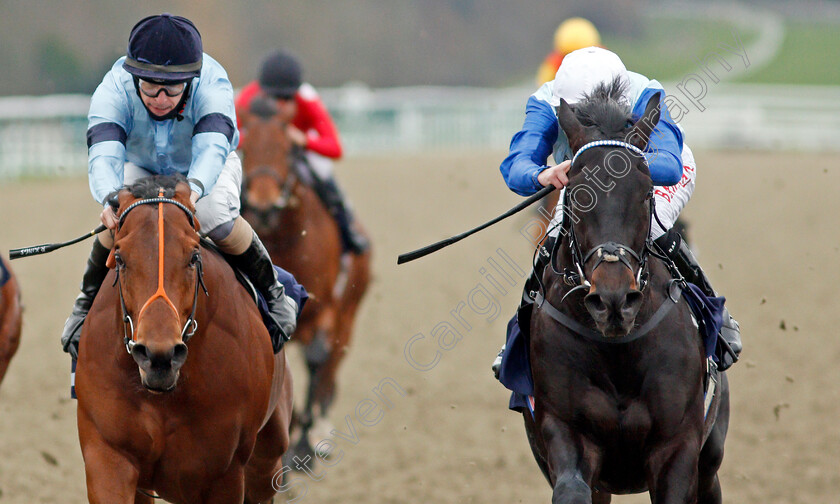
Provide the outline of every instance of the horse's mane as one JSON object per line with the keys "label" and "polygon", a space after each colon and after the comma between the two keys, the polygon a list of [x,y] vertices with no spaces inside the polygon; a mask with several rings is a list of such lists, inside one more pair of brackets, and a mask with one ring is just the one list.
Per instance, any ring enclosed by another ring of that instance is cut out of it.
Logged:
{"label": "horse's mane", "polygon": [[593,127],[600,132],[604,139],[624,139],[627,129],[633,125],[630,106],[626,98],[627,84],[617,77],[610,82],[599,83],[590,93],[585,94],[584,99],[573,107],[577,119],[586,127]]}
{"label": "horse's mane", "polygon": [[160,189],[164,190],[163,196],[167,198],[174,198],[176,185],[181,182],[186,183],[187,181],[186,177],[181,174],[176,174],[172,175],[155,175],[141,179],[130,185],[123,187],[130,192],[135,198],[154,198],[159,196]]}

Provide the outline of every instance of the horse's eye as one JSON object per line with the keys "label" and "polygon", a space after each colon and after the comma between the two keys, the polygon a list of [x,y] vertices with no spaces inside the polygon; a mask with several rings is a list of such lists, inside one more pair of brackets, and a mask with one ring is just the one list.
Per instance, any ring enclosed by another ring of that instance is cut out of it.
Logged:
{"label": "horse's eye", "polygon": [[200,260],[200,254],[198,251],[194,251],[192,255],[191,256],[190,261],[189,263],[190,267],[195,267],[195,266]]}
{"label": "horse's eye", "polygon": [[115,252],[114,257],[115,263],[117,267],[121,269],[125,268],[125,264],[123,259],[120,253],[119,252]]}

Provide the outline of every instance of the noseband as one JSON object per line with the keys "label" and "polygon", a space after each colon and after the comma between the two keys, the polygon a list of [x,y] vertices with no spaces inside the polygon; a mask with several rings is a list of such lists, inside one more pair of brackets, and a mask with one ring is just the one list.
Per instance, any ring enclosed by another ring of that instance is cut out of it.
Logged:
{"label": "noseband", "polygon": [[[165,203],[174,205],[183,210],[187,216],[191,226],[195,229],[195,219],[193,213],[183,204],[175,200],[163,197],[163,189],[161,189],[158,197],[139,200],[133,203],[122,212],[119,218],[117,231],[120,230],[128,214],[138,206],[146,204],[158,204],[159,213],[158,218],[159,248],[158,283],[156,292],[145,302],[137,316],[138,323],[145,309],[157,298],[162,298],[173,311],[180,321],[180,316],[177,309],[166,293],[164,286],[164,228],[163,205]],[[199,288],[203,289],[205,294],[209,295],[203,280],[203,271],[200,250],[196,255],[193,263],[196,271],[196,279],[193,303],[191,312],[185,323],[181,332],[181,339],[185,343],[194,335],[198,327],[198,323],[195,317]],[[135,343],[135,326],[125,304],[120,273],[123,265],[117,264],[115,284],[118,284],[118,288],[124,325],[124,342],[129,355]]]}

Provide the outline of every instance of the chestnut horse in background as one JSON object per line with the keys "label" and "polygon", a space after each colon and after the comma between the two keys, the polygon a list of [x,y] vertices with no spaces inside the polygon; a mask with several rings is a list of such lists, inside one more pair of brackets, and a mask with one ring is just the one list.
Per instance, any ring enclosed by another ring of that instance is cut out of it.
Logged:
{"label": "chestnut horse in background", "polygon": [[308,394],[299,421],[302,431],[299,449],[309,454],[320,436],[329,435],[330,424],[327,414],[335,395],[338,366],[347,351],[357,310],[370,280],[370,250],[361,255],[348,254],[343,257],[338,225],[306,180],[311,176],[286,133],[286,124],[277,115],[276,105],[269,98],[257,97],[252,101],[251,110],[237,110],[243,140],[240,144],[243,166],[242,214],[260,236],[275,263],[291,272],[306,288],[310,298],[302,314],[292,341],[297,341],[305,346],[305,357],[309,372]]}
{"label": "chestnut horse in background", "polygon": [[190,189],[183,178],[154,176],[119,192],[119,221],[109,265],[116,268],[107,275],[83,327],[76,377],[78,427],[87,480],[88,498],[91,503],[152,503],[152,492],[171,503],[248,503],[271,502],[283,471],[281,456],[288,449],[292,406],[292,380],[284,352],[273,354],[270,338],[255,303],[222,256],[200,245],[197,222],[189,197]]}
{"label": "chestnut horse in background", "polygon": [[0,382],[1,384],[11,360],[19,346],[22,322],[22,307],[19,286],[16,278],[10,268],[8,261],[4,258],[0,257],[3,264],[0,268],[0,302]]}

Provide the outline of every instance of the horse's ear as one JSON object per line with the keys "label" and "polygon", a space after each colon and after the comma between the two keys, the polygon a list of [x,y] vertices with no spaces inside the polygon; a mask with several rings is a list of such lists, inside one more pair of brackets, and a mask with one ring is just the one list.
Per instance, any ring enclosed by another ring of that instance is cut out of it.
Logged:
{"label": "horse's ear", "polygon": [[126,208],[137,199],[128,189],[124,188],[119,190],[116,194],[110,197],[108,201],[111,206],[114,207],[116,201],[117,205],[116,208],[113,209],[118,216],[120,214],[119,209],[124,209]]}
{"label": "horse's ear", "polygon": [[178,201],[194,211],[194,209],[190,199],[192,189],[188,182],[178,182],[175,187],[175,195],[174,199]]}
{"label": "horse's ear", "polygon": [[567,136],[572,152],[576,152],[584,143],[584,127],[576,117],[570,105],[565,100],[561,98],[561,103],[556,109],[556,113],[561,127]]}
{"label": "horse's ear", "polygon": [[644,114],[627,135],[626,141],[643,150],[647,147],[653,130],[658,123],[660,118],[660,106],[661,92],[656,92],[649,100],[646,106]]}

